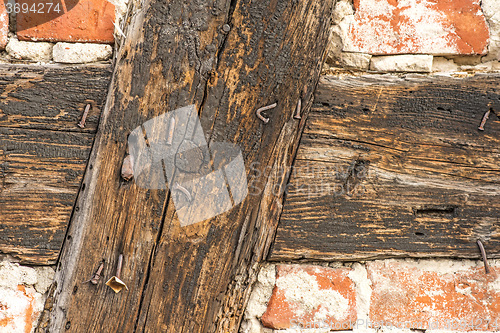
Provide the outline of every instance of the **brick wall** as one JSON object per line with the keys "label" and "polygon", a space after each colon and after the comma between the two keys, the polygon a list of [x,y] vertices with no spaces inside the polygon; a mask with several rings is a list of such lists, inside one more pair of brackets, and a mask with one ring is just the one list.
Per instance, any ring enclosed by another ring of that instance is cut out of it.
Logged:
{"label": "brick wall", "polygon": [[437,0],[433,1],[415,0],[339,0],[336,5],[331,36],[332,41],[325,68],[325,73],[336,73],[344,70],[370,72],[487,72],[500,70],[500,0]]}
{"label": "brick wall", "polygon": [[120,33],[120,21],[126,9],[127,0],[116,0],[110,1],[104,0],[56,1],[20,0],[16,2],[11,0],[0,3],[0,62],[15,62],[20,61],[43,62],[76,63],[86,63],[106,60],[111,57],[116,33]]}
{"label": "brick wall", "polygon": [[[324,73],[353,72],[419,72],[423,73],[446,72],[483,72],[500,71],[500,2],[496,0],[441,0],[435,1],[413,0],[338,0],[335,8],[330,49],[324,69]],[[27,61],[73,63],[81,63],[105,60],[111,56],[114,37],[121,34],[121,19],[126,9],[128,0],[84,0],[68,2],[68,8],[59,8],[60,12],[42,15],[31,11],[34,0],[20,0],[19,14],[12,5],[14,0],[9,4],[0,4],[0,50],[5,50],[0,55],[0,61]]]}
{"label": "brick wall", "polygon": [[390,331],[395,332],[424,331],[432,333],[441,331],[466,332],[500,331],[500,260],[491,261],[490,273],[486,274],[482,261],[458,260],[434,260],[392,259],[371,261],[366,263],[292,264],[266,264],[261,271],[252,293],[241,329],[241,333],[265,333],[306,332],[313,333],[350,330],[368,332]]}

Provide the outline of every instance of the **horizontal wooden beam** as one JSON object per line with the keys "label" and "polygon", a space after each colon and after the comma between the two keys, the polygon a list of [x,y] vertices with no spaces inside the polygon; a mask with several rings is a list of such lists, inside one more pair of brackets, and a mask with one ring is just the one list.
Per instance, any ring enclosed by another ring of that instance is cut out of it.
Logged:
{"label": "horizontal wooden beam", "polygon": [[[500,95],[497,90],[500,79],[498,75],[481,75],[462,79],[445,77],[366,77],[342,79],[323,77],[318,86],[314,104],[301,141],[276,237],[269,260],[355,260],[394,257],[447,257],[480,258],[475,240],[482,239],[491,257],[500,257],[500,253],[494,250],[500,248],[500,121],[496,115],[500,110]],[[488,109],[492,111],[483,131],[477,129]]]}
{"label": "horizontal wooden beam", "polygon": [[[72,66],[0,65],[0,253],[12,255],[21,262],[39,265],[55,264],[59,254],[90,152],[110,78],[111,69],[109,63],[100,65]],[[84,129],[77,126],[86,105],[91,104]]]}
{"label": "horizontal wooden beam", "polygon": [[[6,127],[59,130],[92,133],[96,131],[101,109],[106,96],[111,74],[111,65],[107,63],[102,64],[82,65],[38,65],[0,64],[0,127]],[[87,104],[91,104],[86,123],[83,129],[77,126]]]}

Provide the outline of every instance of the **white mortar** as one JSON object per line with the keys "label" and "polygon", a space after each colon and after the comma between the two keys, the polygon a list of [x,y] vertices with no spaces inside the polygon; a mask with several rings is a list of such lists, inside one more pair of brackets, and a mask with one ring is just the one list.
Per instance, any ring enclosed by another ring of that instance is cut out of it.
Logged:
{"label": "white mortar", "polygon": [[268,302],[271,296],[276,280],[276,266],[273,264],[264,264],[258,275],[257,281],[254,285],[249,301],[245,310],[244,317],[240,330],[241,333],[272,333],[272,329],[265,328],[260,324],[260,319],[266,310]]}
{"label": "white mortar", "polygon": [[429,55],[394,55],[392,56],[379,56],[371,58],[371,62],[370,69],[381,72],[431,72],[432,68],[433,60],[433,56]]}
{"label": "white mortar", "polygon": [[489,27],[490,33],[490,41],[488,49],[488,55],[484,56],[482,61],[500,60],[500,1],[496,0],[482,0],[481,5]]}
{"label": "white mortar", "polygon": [[[32,325],[31,332],[35,329],[39,316],[44,307],[44,303],[46,298],[46,293],[51,284],[55,271],[50,267],[39,267],[33,268],[17,264],[13,264],[7,261],[2,261],[0,265],[0,322],[3,318],[8,320],[7,326],[0,327],[0,333],[25,333],[27,325]],[[26,312],[29,307],[32,298],[32,311],[31,322],[27,323]]]}
{"label": "white mortar", "polygon": [[19,41],[16,37],[11,37],[6,47],[6,51],[8,52],[9,56],[15,59],[21,60],[42,61],[46,62],[52,60],[52,52],[53,44],[45,42],[35,42]]}
{"label": "white mortar", "polygon": [[105,44],[77,43],[70,43],[58,42],[53,48],[53,59],[55,62],[68,63],[87,63],[101,61],[109,59],[112,54],[112,46]]}
{"label": "white mortar", "polygon": [[278,279],[276,284],[278,288],[284,291],[284,295],[287,303],[296,305],[294,312],[300,316],[313,311],[321,305],[322,311],[317,312],[314,317],[314,322],[319,322],[327,319],[327,315],[332,316],[337,320],[343,319],[346,315],[349,308],[349,301],[341,295],[338,291],[332,290],[324,290],[320,289],[316,277],[301,270],[297,272],[288,274]]}

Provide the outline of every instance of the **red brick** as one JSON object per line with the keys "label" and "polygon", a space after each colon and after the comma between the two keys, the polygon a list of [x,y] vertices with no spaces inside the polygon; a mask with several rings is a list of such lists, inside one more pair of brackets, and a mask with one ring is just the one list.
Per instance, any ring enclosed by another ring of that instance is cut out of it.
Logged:
{"label": "red brick", "polygon": [[307,328],[317,328],[329,326],[333,329],[344,330],[351,328],[356,320],[356,295],[354,283],[349,276],[350,268],[340,268],[336,269],[318,266],[290,265],[278,265],[276,283],[266,311],[260,320],[265,327],[276,329],[296,328],[300,327]]}
{"label": "red brick", "polygon": [[[62,2],[54,1],[55,4],[59,3],[62,10],[64,8],[63,4],[65,3],[66,9],[61,11],[62,16],[53,10],[50,14],[41,14],[30,12],[17,14],[17,35],[19,40],[32,41],[47,41],[56,42],[60,41],[71,42],[85,42],[112,43],[114,40],[113,34],[115,13],[115,6],[106,0],[82,0],[76,3],[76,0],[62,0]],[[27,3],[30,9],[33,3],[41,3],[37,0],[21,0],[20,4]]]}
{"label": "red brick", "polygon": [[0,49],[4,50],[8,41],[9,21],[8,13],[7,12],[5,6],[5,2],[1,0],[0,5]]}
{"label": "red brick", "polygon": [[367,263],[368,278],[372,281],[372,290],[370,312],[371,325],[376,327],[387,326],[405,327],[415,329],[434,329],[458,331],[484,330],[495,331],[500,330],[500,286],[499,282],[500,266],[492,267],[491,274],[486,274],[482,266],[450,264],[447,267],[434,262],[433,267],[445,267],[441,269],[424,268],[413,263],[389,260]]}
{"label": "red brick", "polygon": [[480,5],[481,0],[415,0],[411,1],[389,0],[354,0],[355,14],[354,22],[349,31],[344,51],[359,52],[382,55],[397,54],[486,54],[489,38],[489,30]]}

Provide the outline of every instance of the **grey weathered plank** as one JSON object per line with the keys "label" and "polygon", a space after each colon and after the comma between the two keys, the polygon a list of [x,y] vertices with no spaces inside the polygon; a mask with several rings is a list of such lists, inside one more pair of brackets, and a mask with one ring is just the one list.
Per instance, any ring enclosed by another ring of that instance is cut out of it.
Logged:
{"label": "grey weathered plank", "polygon": [[479,75],[462,79],[442,77],[418,77],[398,78],[390,76],[339,79],[324,76],[318,86],[313,107],[302,138],[276,237],[269,260],[353,260],[389,257],[451,257],[480,258],[475,239],[482,239],[492,258],[500,256],[500,125],[498,117],[492,113],[483,133],[477,129],[485,112],[490,109],[498,114],[500,110],[500,95],[497,91],[500,75]]}

